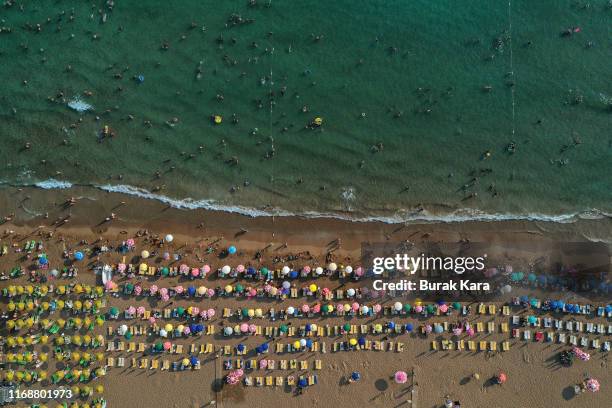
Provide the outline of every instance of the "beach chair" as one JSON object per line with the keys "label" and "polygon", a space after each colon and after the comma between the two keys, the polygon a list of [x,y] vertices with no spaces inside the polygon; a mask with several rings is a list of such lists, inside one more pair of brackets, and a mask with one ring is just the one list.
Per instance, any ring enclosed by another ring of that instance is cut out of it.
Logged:
{"label": "beach chair", "polygon": [[136,350],[136,343],[134,342],[130,342],[129,344],[128,342],[128,347],[127,352],[135,352]]}
{"label": "beach chair", "polygon": [[311,386],[317,384],[318,380],[318,377],[315,373],[315,375],[311,375],[307,377],[308,385]]}
{"label": "beach chair", "polygon": [[301,362],[300,360],[300,370],[308,370],[309,364],[310,363],[306,360],[302,360]]}
{"label": "beach chair", "polygon": [[296,370],[297,368],[297,360],[293,359],[289,361],[289,368],[292,370]]}
{"label": "beach chair", "polygon": [[563,344],[567,343],[566,342],[566,334],[564,333],[559,333],[557,342]]}
{"label": "beach chair", "polygon": [[468,341],[468,350],[471,351],[476,351],[476,345],[475,341]]}
{"label": "beach chair", "polygon": [[157,359],[153,359],[152,361],[151,359],[151,364],[150,368],[151,370],[155,370],[159,368],[159,360]]}
{"label": "beach chair", "polygon": [[163,360],[161,370],[164,371],[169,371],[170,369],[170,364],[169,360]]}
{"label": "beach chair", "polygon": [[276,346],[276,353],[283,353],[284,349],[284,344],[280,343],[276,343],[275,348]]}
{"label": "beach chair", "polygon": [[298,298],[298,289],[296,288],[291,288],[290,291],[290,297],[293,298]]}
{"label": "beach chair", "polygon": [[146,358],[144,358],[140,360],[139,368],[142,369],[146,369],[148,368],[148,364],[149,360]]}
{"label": "beach chair", "polygon": [[479,344],[479,351],[486,351],[487,349],[487,342],[485,341],[480,341]]}
{"label": "beach chair", "polygon": [[318,328],[317,326],[317,332],[316,336],[319,337],[323,337],[324,335],[324,330],[325,330],[324,328],[319,326]]}
{"label": "beach chair", "polygon": [[435,340],[431,342],[431,350],[433,351],[437,351],[438,349],[438,342]]}
{"label": "beach chair", "polygon": [[486,305],[482,303],[481,302],[478,306],[478,314],[486,314]]}
{"label": "beach chair", "polygon": [[317,370],[321,370],[322,368],[322,361],[318,359],[314,361],[314,369]]}
{"label": "beach chair", "polygon": [[251,376],[246,376],[244,380],[244,385],[247,386],[251,386],[253,385],[253,381]]}
{"label": "beach chair", "polygon": [[123,357],[119,357],[117,360],[117,367],[121,368],[125,367],[125,358]]}
{"label": "beach chair", "polygon": [[255,378],[255,383],[257,387],[262,387],[264,383],[263,382],[263,378],[260,376],[256,377]]}
{"label": "beach chair", "polygon": [[394,343],[393,341],[389,341],[387,344],[387,348],[386,351],[393,351],[394,349]]}
{"label": "beach chair", "polygon": [[274,370],[276,369],[275,362],[276,364],[275,360],[272,360],[271,359],[267,360],[268,362],[268,370]]}
{"label": "beach chair", "polygon": [[488,333],[492,333],[495,332],[495,322],[491,321],[487,323],[487,331]]}
{"label": "beach chair", "polygon": [[113,357],[109,357],[107,358],[106,367],[109,368],[114,367],[115,365],[115,361]]}
{"label": "beach chair", "polygon": [[502,315],[507,316],[511,315],[510,314],[510,307],[506,305],[502,307]]}
{"label": "beach chair", "polygon": [[183,345],[179,344],[177,346],[176,344],[175,354],[182,354],[183,352]]}
{"label": "beach chair", "polygon": [[594,349],[599,349],[600,347],[600,343],[599,339],[593,339],[592,342],[591,347]]}
{"label": "beach chair", "polygon": [[113,336],[114,332],[114,330],[112,326],[109,326],[107,329],[107,335],[109,336]]}
{"label": "beach chair", "polygon": [[501,332],[504,333],[508,333],[509,329],[508,323],[506,322],[502,322],[500,326]]}
{"label": "beach chair", "polygon": [[525,330],[523,333],[523,340],[531,340],[531,331],[529,330]]}
{"label": "beach chair", "polygon": [[488,311],[489,315],[496,315],[496,305],[494,304],[490,304],[488,307]]}
{"label": "beach chair", "polygon": [[573,335],[570,335],[569,338],[569,342],[570,344],[575,346],[578,343],[577,336]]}
{"label": "beach chair", "polygon": [[222,313],[223,318],[230,318],[232,314],[231,311],[232,310],[228,308],[224,308],[223,311],[223,315]]}
{"label": "beach chair", "polygon": [[125,346],[124,342],[118,342],[117,346],[116,351],[123,351],[125,350]]}
{"label": "beach chair", "polygon": [[288,364],[287,360],[280,360],[280,369],[283,370],[287,370],[288,368]]}
{"label": "beach chair", "polygon": [[311,349],[312,352],[318,352],[319,350],[319,343],[318,341],[314,341],[312,344]]}
{"label": "beach chair", "polygon": [[215,333],[215,326],[213,325],[207,325],[206,328],[206,335],[214,335]]}
{"label": "beach chair", "polygon": [[135,358],[131,358],[131,361],[130,368],[137,368],[138,364],[137,363],[137,359]]}
{"label": "beach chair", "polygon": [[336,294],[335,298],[340,300],[344,298],[344,291],[340,289],[336,290]]}
{"label": "beach chair", "polygon": [[112,341],[107,343],[106,351],[109,352],[114,351],[115,349],[115,345],[114,341]]}
{"label": "beach chair", "polygon": [[143,312],[142,320],[149,320],[151,316],[151,311],[149,310],[145,310],[144,314]]}
{"label": "beach chair", "polygon": [[268,386],[272,386],[274,385],[274,381],[272,376],[266,376],[265,379],[265,385]]}
{"label": "beach chair", "polygon": [[243,360],[239,358],[237,358],[236,361],[236,369],[242,369],[244,364],[243,365]]}
{"label": "beach chair", "polygon": [[286,383],[290,386],[294,386],[295,384],[295,377],[293,376],[288,376],[287,379]]}
{"label": "beach chair", "polygon": [[280,376],[277,376],[275,380],[275,385],[279,387],[282,387],[284,384],[284,377]]}
{"label": "beach chair", "polygon": [[502,343],[502,351],[509,351],[510,349],[510,343],[509,341],[505,341],[503,342]]}
{"label": "beach chair", "polygon": [[465,348],[465,341],[463,340],[458,340],[456,345],[457,347],[455,348],[459,351],[463,351]]}
{"label": "beach chair", "polygon": [[493,341],[490,341],[489,344],[489,350],[495,352],[493,351],[497,351],[497,342]]}
{"label": "beach chair", "polygon": [[404,350],[404,343],[400,342],[399,341],[396,345],[396,350],[394,351],[399,352],[403,352]]}

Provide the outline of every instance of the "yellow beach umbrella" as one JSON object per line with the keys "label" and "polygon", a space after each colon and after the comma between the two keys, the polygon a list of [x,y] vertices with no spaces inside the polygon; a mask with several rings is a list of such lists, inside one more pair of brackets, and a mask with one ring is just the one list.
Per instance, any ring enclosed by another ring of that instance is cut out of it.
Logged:
{"label": "yellow beach umbrella", "polygon": [[7,306],[9,312],[10,310],[11,312],[15,310],[16,308],[16,304],[12,301],[10,301]]}
{"label": "yellow beach umbrella", "polygon": [[96,386],[96,392],[100,394],[102,394],[104,392],[104,388],[102,384],[100,384]]}

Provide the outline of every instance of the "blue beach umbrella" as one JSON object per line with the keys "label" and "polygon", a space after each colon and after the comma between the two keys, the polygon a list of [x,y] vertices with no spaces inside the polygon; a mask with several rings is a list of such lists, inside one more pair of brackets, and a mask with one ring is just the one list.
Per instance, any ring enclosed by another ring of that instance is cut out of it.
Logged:
{"label": "blue beach umbrella", "polygon": [[313,329],[312,328],[311,324],[306,324],[305,329],[308,333],[309,332]]}
{"label": "blue beach umbrella", "polygon": [[289,276],[292,279],[296,279],[298,277],[298,273],[299,272],[291,270],[293,271],[290,271]]}
{"label": "blue beach umbrella", "polygon": [[190,362],[192,366],[196,366],[199,362],[199,361],[195,356],[191,356],[190,358]]}
{"label": "blue beach umbrella", "polygon": [[299,387],[303,388],[307,386],[307,380],[305,378],[301,378],[300,380],[299,378],[298,385]]}
{"label": "blue beach umbrella", "polygon": [[413,324],[409,323],[407,324],[406,324],[405,328],[407,332],[412,332],[414,328]]}
{"label": "blue beach umbrella", "polygon": [[311,348],[313,344],[313,341],[311,339],[307,339],[306,342],[306,347]]}
{"label": "blue beach umbrella", "polygon": [[245,349],[245,345],[241,343],[237,345],[237,350],[242,353]]}
{"label": "blue beach umbrella", "polygon": [[82,260],[84,257],[83,253],[79,251],[74,254],[74,258],[78,261]]}
{"label": "blue beach umbrella", "polygon": [[528,322],[531,324],[535,324],[537,320],[538,319],[534,316],[529,316],[528,318]]}
{"label": "blue beach umbrella", "polygon": [[434,328],[434,332],[438,334],[442,333],[444,329],[443,328],[441,325],[437,324]]}
{"label": "blue beach umbrella", "polygon": [[192,286],[189,286],[188,288],[188,292],[189,296],[194,296],[196,292],[196,288]]}
{"label": "blue beach umbrella", "polygon": [[247,270],[247,274],[250,275],[255,275],[257,271],[256,270],[256,269],[252,267],[248,267]]}
{"label": "blue beach umbrella", "polygon": [[263,352],[267,351],[269,350],[269,346],[268,343],[264,343],[259,346]]}
{"label": "blue beach umbrella", "polygon": [[537,278],[535,274],[534,273],[530,273],[528,276],[528,280],[531,282],[535,282]]}
{"label": "blue beach umbrella", "polygon": [[236,247],[234,246],[230,246],[228,249],[228,253],[231,255],[235,254],[237,251]]}
{"label": "blue beach umbrella", "polygon": [[356,371],[353,371],[351,375],[351,379],[354,381],[359,381],[361,379],[361,375],[360,372]]}
{"label": "blue beach umbrella", "polygon": [[393,321],[389,321],[391,322],[388,322],[388,328],[393,330],[395,327],[395,323]]}
{"label": "blue beach umbrella", "polygon": [[364,346],[366,344],[366,340],[365,337],[359,337],[358,339],[358,343],[360,346]]}

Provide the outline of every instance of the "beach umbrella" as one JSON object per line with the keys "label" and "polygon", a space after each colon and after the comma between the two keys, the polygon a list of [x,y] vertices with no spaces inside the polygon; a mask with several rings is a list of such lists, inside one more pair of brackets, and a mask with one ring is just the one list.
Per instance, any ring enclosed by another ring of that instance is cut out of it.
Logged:
{"label": "beach umbrella", "polygon": [[500,372],[497,377],[497,380],[498,384],[503,384],[507,381],[507,377],[505,373],[501,372]]}
{"label": "beach umbrella", "polygon": [[288,281],[284,281],[282,284],[283,289],[287,289],[286,290],[290,289],[291,285],[292,284]]}
{"label": "beach umbrella", "polygon": [[141,253],[141,258],[146,259],[150,256],[150,255],[149,251],[145,250],[144,249]]}
{"label": "beach umbrella", "polygon": [[207,288],[203,286],[201,286],[197,289],[197,293],[202,296],[206,294]]}
{"label": "beach umbrella", "polygon": [[252,334],[256,332],[257,330],[257,326],[254,324],[250,324],[248,327],[248,332]]}
{"label": "beach umbrella", "polygon": [[286,333],[288,330],[288,326],[284,324],[282,325],[281,325],[279,329],[281,333]]}
{"label": "beach umbrella", "polygon": [[401,302],[395,302],[394,307],[395,310],[397,311],[401,311],[403,306]]}
{"label": "beach umbrella", "polygon": [[345,273],[350,274],[352,274],[353,270],[352,266],[346,266],[345,269]]}
{"label": "beach umbrella", "polygon": [[300,346],[302,347],[306,347],[307,343],[306,339],[300,339]]}
{"label": "beach umbrella", "polygon": [[351,306],[351,308],[353,312],[357,312],[358,311],[360,306],[359,305],[357,302],[353,302]]}
{"label": "beach umbrella", "polygon": [[403,305],[404,310],[407,314],[408,313],[411,311],[412,307],[410,304],[407,303]]}
{"label": "beach umbrella", "polygon": [[283,275],[288,275],[290,271],[290,268],[287,266],[283,266],[281,271]]}
{"label": "beach umbrella", "polygon": [[427,324],[425,327],[425,331],[428,335],[429,334],[431,333],[433,328],[432,327],[430,324]]}
{"label": "beach umbrella", "polygon": [[328,269],[333,272],[337,270],[337,264],[332,262],[330,264],[329,262]]}
{"label": "beach umbrella", "polygon": [[227,250],[228,254],[232,255],[236,253],[237,251],[236,247],[232,245],[233,246],[229,246]]}
{"label": "beach umbrella", "polygon": [[355,289],[351,288],[350,288],[347,290],[347,294],[350,298],[351,297],[355,296]]}
{"label": "beach umbrella", "polygon": [[362,337],[359,337],[357,341],[360,346],[364,346],[366,344],[366,340],[365,337],[361,336]]}
{"label": "beach umbrella", "polygon": [[369,311],[369,307],[367,305],[363,305],[361,308],[361,310],[363,314],[367,314]]}
{"label": "beach umbrella", "polygon": [[407,323],[409,324],[406,324],[405,328],[407,332],[412,332],[414,327],[412,323]]}
{"label": "beach umbrella", "polygon": [[292,279],[294,279],[298,278],[298,272],[293,270],[292,269],[289,273],[289,277]]}
{"label": "beach umbrella", "polygon": [[407,382],[408,378],[408,376],[406,372],[404,371],[397,371],[394,375],[394,379],[396,383],[401,384],[403,384]]}
{"label": "beach umbrella", "polygon": [[204,266],[203,264],[202,270],[204,274],[206,274],[210,272],[211,268],[209,265],[205,264]]}
{"label": "beach umbrella", "polygon": [[311,267],[307,265],[305,266],[304,266],[302,270],[304,274],[308,275],[311,271]]}
{"label": "beach umbrella", "polygon": [[426,306],[426,310],[428,314],[433,314],[434,312],[434,306],[430,304]]}
{"label": "beach umbrella", "polygon": [[363,276],[364,275],[364,271],[362,267],[361,266],[359,267],[355,270],[355,275],[359,277]]}
{"label": "beach umbrella", "polygon": [[441,313],[446,313],[448,310],[448,306],[445,304],[439,306],[439,309]]}
{"label": "beach umbrella", "polygon": [[302,388],[306,387],[307,385],[307,380],[304,378],[300,378],[298,382],[298,386]]}
{"label": "beach umbrella", "polygon": [[349,323],[345,323],[343,326],[343,330],[346,332],[350,331],[351,325]]}
{"label": "beach umbrella", "polygon": [[228,326],[224,328],[224,334],[227,336],[229,336],[233,334],[233,329],[230,327]]}
{"label": "beach umbrella", "polygon": [[316,292],[318,288],[316,284],[311,284],[309,287],[310,292]]}
{"label": "beach umbrella", "polygon": [[248,324],[246,323],[242,323],[240,326],[240,330],[243,334],[244,333],[248,332]]}
{"label": "beach umbrella", "polygon": [[437,324],[436,324],[434,328],[434,332],[438,334],[442,333],[444,330],[442,326],[443,325]]}
{"label": "beach umbrella", "polygon": [[163,349],[167,351],[171,349],[171,342],[167,341],[163,343]]}
{"label": "beach umbrella", "polygon": [[211,318],[215,316],[215,310],[211,308],[210,307],[207,311],[207,314],[209,318]]}
{"label": "beach umbrella", "polygon": [[228,293],[232,293],[233,289],[233,287],[229,284],[225,286],[224,290]]}
{"label": "beach umbrella", "polygon": [[241,264],[240,264],[236,267],[236,271],[239,273],[243,273],[245,270],[245,266]]}
{"label": "beach umbrella", "polygon": [[395,323],[393,321],[389,321],[391,322],[388,322],[388,328],[392,330],[395,329]]}
{"label": "beach umbrella", "polygon": [[528,322],[531,324],[535,324],[537,322],[537,318],[534,316],[529,316],[528,318]]}
{"label": "beach umbrella", "polygon": [[243,353],[245,351],[246,347],[244,344],[240,343],[236,346],[238,352]]}
{"label": "beach umbrella", "polygon": [[173,235],[169,234],[168,233],[165,237],[165,242],[170,243],[172,242],[174,238]]}
{"label": "beach umbrella", "polygon": [[84,257],[83,253],[79,251],[74,254],[74,258],[78,261],[82,260]]}
{"label": "beach umbrella", "polygon": [[586,382],[585,385],[588,390],[592,392],[595,392],[599,391],[600,387],[600,385],[599,381],[593,378],[589,378]]}
{"label": "beach umbrella", "polygon": [[423,311],[423,307],[421,305],[417,305],[416,307],[415,305],[415,312],[420,313]]}
{"label": "beach umbrella", "polygon": [[463,328],[457,327],[453,329],[453,333],[456,337],[457,336],[461,335],[463,330],[461,329]]}
{"label": "beach umbrella", "polygon": [[322,267],[319,267],[315,268],[315,274],[318,275],[322,275],[323,273],[323,269]]}
{"label": "beach umbrella", "polygon": [[230,273],[231,271],[231,267],[228,265],[224,265],[221,270],[221,273],[224,275],[226,275]]}
{"label": "beach umbrella", "polygon": [[378,313],[382,310],[382,306],[379,304],[375,304],[373,307],[373,311],[374,313]]}
{"label": "beach umbrella", "polygon": [[286,309],[286,313],[290,315],[293,315],[295,311],[294,307],[290,306]]}
{"label": "beach umbrella", "polygon": [[361,375],[359,371],[353,371],[351,375],[351,380],[354,381],[359,381],[361,379]]}
{"label": "beach umbrella", "polygon": [[302,312],[304,313],[308,313],[310,310],[310,308],[308,304],[303,304],[302,307]]}

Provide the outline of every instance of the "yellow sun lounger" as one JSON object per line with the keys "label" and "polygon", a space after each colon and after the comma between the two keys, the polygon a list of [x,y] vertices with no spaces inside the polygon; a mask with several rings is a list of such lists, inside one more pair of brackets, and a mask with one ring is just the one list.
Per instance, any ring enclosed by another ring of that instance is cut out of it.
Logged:
{"label": "yellow sun lounger", "polygon": [[509,351],[510,349],[510,342],[508,341],[504,341],[502,344],[502,351]]}
{"label": "yellow sun lounger", "polygon": [[468,350],[471,351],[476,351],[476,345],[475,341],[468,341]]}
{"label": "yellow sun lounger", "polygon": [[151,362],[150,370],[151,369],[158,369],[159,367],[159,360],[157,359],[153,359]]}
{"label": "yellow sun lounger", "polygon": [[479,344],[479,350],[482,351],[486,351],[487,349],[487,342],[485,341],[480,341]]}
{"label": "yellow sun lounger", "polygon": [[322,368],[322,361],[320,360],[315,360],[314,363],[315,366],[315,370],[321,370]]}

